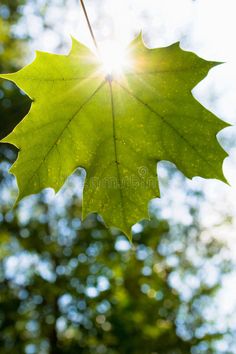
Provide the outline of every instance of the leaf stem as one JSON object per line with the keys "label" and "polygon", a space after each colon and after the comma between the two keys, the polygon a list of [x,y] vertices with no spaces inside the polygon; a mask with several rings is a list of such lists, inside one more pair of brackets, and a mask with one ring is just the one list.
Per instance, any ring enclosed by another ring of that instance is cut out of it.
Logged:
{"label": "leaf stem", "polygon": [[85,5],[83,0],[80,0],[81,5],[85,16],[88,27],[94,44],[97,51],[98,53],[99,51],[99,50],[97,42],[91,25],[87,12]]}

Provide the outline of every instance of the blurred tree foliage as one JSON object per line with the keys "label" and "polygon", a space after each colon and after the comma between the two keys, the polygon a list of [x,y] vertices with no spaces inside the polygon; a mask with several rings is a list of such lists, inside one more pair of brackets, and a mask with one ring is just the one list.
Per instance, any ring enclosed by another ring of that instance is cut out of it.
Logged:
{"label": "blurred tree foliage", "polygon": [[[13,30],[14,26],[21,16],[21,8],[25,2],[24,0],[20,1],[12,0],[9,1],[5,0],[1,0],[0,5],[0,69],[1,73],[16,71],[22,62],[21,60],[25,54],[26,42],[27,38],[18,38]],[[1,79],[0,86],[0,138],[2,138],[8,134],[14,128],[27,112],[30,104],[30,100],[16,89],[15,85],[9,82],[4,82]]]}
{"label": "blurred tree foliage", "polygon": [[[193,230],[179,226],[181,233],[174,233],[182,247],[175,250],[173,236],[166,221],[159,221],[153,216],[151,222],[144,222],[138,226],[131,246],[126,238],[114,230],[107,230],[97,215],[92,215],[81,223],[81,198],[76,192],[81,178],[78,173],[72,177],[60,198],[56,201],[46,192],[27,200],[13,211],[9,210],[9,200],[14,198],[14,192],[3,165],[2,171],[1,206],[1,241],[0,256],[1,262],[0,343],[1,353],[128,353],[147,353],[180,354],[191,353],[191,348],[204,340],[209,343],[207,353],[211,353],[211,340],[221,336],[217,333],[205,333],[199,339],[195,335],[195,329],[204,328],[205,320],[201,312],[203,303],[212,296],[217,288],[217,284],[209,286],[198,276],[200,283],[190,301],[185,303],[185,315],[181,315],[181,300],[178,292],[171,287],[168,282],[170,275],[177,271],[184,276],[198,271],[187,257],[186,252],[194,243],[194,247],[201,247],[196,234],[191,237]],[[202,247],[201,253],[205,262],[222,246],[213,241]],[[186,325],[190,335],[184,340],[175,333]],[[171,265],[170,254],[177,256],[179,264]],[[168,242],[169,256],[164,254]],[[198,231],[197,218],[193,228]]]}
{"label": "blurred tree foliage", "polygon": [[[176,335],[174,322],[179,304],[179,298],[167,284],[168,270],[161,267],[161,257],[154,250],[161,235],[167,231],[167,223],[155,221],[148,223],[142,232],[136,236],[132,250],[128,250],[129,244],[125,238],[110,233],[94,214],[81,224],[79,217],[81,207],[79,198],[73,198],[64,210],[62,206],[55,212],[42,195],[28,210],[11,213],[2,214],[1,237],[2,278],[1,301],[1,352],[9,352],[24,353],[26,348],[32,347],[31,353],[46,353],[49,346],[51,353],[143,353],[185,353],[190,351],[190,344],[183,341]],[[10,263],[18,262],[13,275],[8,275],[7,266],[11,268]],[[5,259],[12,255],[16,256],[10,262]],[[27,219],[22,224],[22,212]],[[21,260],[26,263],[22,268]]]}
{"label": "blurred tree foliage", "polygon": [[[205,277],[204,265],[210,262],[214,265],[215,254],[222,252],[223,246],[212,238],[202,244],[200,236],[202,232],[196,207],[189,203],[188,209],[192,219],[191,226],[179,224],[171,224],[157,216],[159,211],[154,209],[151,221],[138,224],[135,230],[133,246],[115,230],[107,230],[97,215],[92,215],[81,223],[81,204],[80,185],[84,175],[80,170],[68,180],[66,189],[54,200],[49,192],[44,192],[40,195],[31,197],[12,210],[11,206],[16,195],[16,189],[13,178],[6,171],[15,157],[15,148],[1,144],[0,187],[0,353],[53,354],[93,353],[122,354],[162,354],[217,353],[214,348],[214,340],[223,335],[208,324],[202,310],[211,303],[212,297],[217,290],[222,274],[230,269],[230,262],[222,261],[218,269],[218,279],[210,284]],[[17,69],[25,50],[26,38],[17,38],[12,29],[20,17],[24,1],[12,1],[2,0],[0,6],[0,71],[5,72]],[[21,120],[28,110],[30,102],[15,86],[5,82],[0,82],[0,133],[3,138]],[[173,277],[178,278],[188,286],[188,297],[181,295],[181,289],[176,289],[171,285]],[[190,196],[196,201],[201,199],[201,195],[194,193]],[[167,180],[175,173],[169,169]]]}

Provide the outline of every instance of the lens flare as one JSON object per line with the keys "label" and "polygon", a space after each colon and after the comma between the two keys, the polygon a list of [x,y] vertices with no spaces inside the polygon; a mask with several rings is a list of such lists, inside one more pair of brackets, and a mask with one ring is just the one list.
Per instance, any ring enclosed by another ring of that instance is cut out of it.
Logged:
{"label": "lens flare", "polygon": [[115,77],[120,76],[125,73],[130,64],[130,63],[127,52],[125,47],[124,47],[119,43],[112,41],[106,41],[100,45],[100,57],[102,64],[102,70],[106,76],[108,76]]}

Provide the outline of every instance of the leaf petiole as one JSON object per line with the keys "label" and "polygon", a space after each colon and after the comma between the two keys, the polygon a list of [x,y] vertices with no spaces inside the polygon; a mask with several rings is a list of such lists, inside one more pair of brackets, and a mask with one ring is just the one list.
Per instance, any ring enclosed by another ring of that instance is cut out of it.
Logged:
{"label": "leaf petiole", "polygon": [[91,36],[96,49],[99,54],[99,50],[97,42],[91,25],[88,15],[85,5],[83,0],[80,0],[81,4],[86,20]]}

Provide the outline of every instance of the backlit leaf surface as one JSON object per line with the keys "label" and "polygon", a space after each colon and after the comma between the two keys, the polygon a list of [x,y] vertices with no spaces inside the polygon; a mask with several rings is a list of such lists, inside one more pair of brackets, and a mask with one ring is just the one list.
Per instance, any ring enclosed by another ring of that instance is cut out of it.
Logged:
{"label": "backlit leaf surface", "polygon": [[83,167],[86,171],[86,178],[83,195],[83,212],[84,216],[91,212],[99,212],[108,226],[116,226],[130,236],[131,225],[148,216],[148,202],[159,194],[156,166],[158,161],[165,160],[172,162],[189,178],[196,176],[225,180],[222,171],[222,162],[227,155],[217,142],[216,134],[227,125],[212,114],[193,98],[191,91],[197,83],[202,80],[216,63],[205,61],[194,54],[181,50],[178,43],[165,48],[148,49],[143,43],[140,35],[128,47],[130,62],[121,75],[105,75],[99,59],[84,46],[73,39],[72,48],[68,56],[37,52],[36,59],[17,73],[1,75],[1,77],[15,82],[33,101],[30,112],[3,142],[14,144],[20,151],[11,171],[17,178],[19,189],[19,200],[28,195],[39,192],[46,187],[51,187],[58,191],[64,183],[67,177],[78,167]]}

